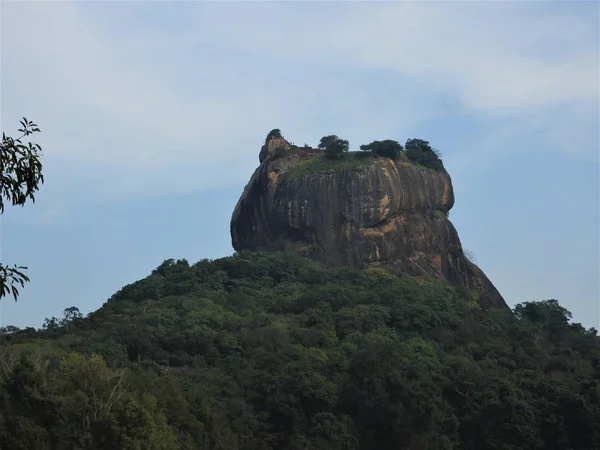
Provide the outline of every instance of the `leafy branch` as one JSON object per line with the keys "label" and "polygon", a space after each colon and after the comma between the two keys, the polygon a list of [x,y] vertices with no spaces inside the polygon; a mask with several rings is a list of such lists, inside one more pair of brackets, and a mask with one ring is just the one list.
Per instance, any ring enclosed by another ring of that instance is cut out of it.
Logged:
{"label": "leafy branch", "polygon": [[4,265],[0,264],[0,298],[12,294],[16,302],[19,292],[17,285],[23,288],[25,283],[30,281],[29,277],[20,270],[27,269],[27,267],[21,266],[15,266],[11,268]]}
{"label": "leafy branch", "polygon": [[[31,142],[24,144],[22,139],[41,130],[38,125],[24,118],[20,121],[21,127],[17,131],[22,134],[17,138],[13,138],[2,132],[2,140],[0,144],[0,214],[4,213],[5,201],[9,202],[14,206],[22,206],[29,200],[35,203],[35,194],[44,182],[41,159],[41,146]],[[21,270],[28,268],[21,266],[8,267],[0,263],[0,298],[12,294],[16,302],[20,290],[17,286],[24,287],[25,282],[31,281]]]}
{"label": "leafy branch", "polygon": [[23,206],[28,199],[35,203],[35,194],[44,180],[41,161],[41,148],[39,144],[31,143],[24,144],[21,139],[41,130],[36,124],[24,118],[20,122],[22,127],[17,131],[23,134],[15,139],[3,133],[0,148],[0,215],[4,212],[5,200],[10,201],[13,206]]}

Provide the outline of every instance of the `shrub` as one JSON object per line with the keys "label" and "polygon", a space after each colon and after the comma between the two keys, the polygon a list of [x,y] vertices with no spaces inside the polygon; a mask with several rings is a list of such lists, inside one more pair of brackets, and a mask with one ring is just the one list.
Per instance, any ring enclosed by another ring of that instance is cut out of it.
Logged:
{"label": "shrub", "polygon": [[361,145],[360,149],[366,152],[370,151],[372,153],[376,155],[390,158],[395,159],[398,155],[403,149],[402,145],[396,141],[392,140],[385,140],[381,141],[374,141],[369,144]]}

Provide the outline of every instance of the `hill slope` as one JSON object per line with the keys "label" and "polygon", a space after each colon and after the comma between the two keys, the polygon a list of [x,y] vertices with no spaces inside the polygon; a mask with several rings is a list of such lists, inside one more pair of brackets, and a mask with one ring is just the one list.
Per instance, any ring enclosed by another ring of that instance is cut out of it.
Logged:
{"label": "hill slope", "polygon": [[361,271],[348,268],[328,268],[295,254],[243,252],[232,257],[190,265],[185,261],[166,260],[148,277],[120,290],[100,309],[83,319],[71,308],[63,319],[48,319],[44,331],[4,329],[0,341],[0,449],[26,449],[294,449],[549,449],[600,447],[600,352],[596,332],[568,322],[571,315],[553,300],[519,305],[513,314],[505,310],[484,310],[475,302],[465,303],[453,288],[433,278],[411,277],[377,267]]}

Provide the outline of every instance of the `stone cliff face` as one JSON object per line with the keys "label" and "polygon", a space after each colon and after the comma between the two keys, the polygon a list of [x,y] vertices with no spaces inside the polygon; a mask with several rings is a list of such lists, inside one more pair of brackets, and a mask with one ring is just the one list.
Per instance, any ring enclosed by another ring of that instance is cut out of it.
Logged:
{"label": "stone cliff face", "polygon": [[430,170],[400,159],[361,157],[352,154],[340,161],[326,160],[318,149],[292,148],[284,139],[273,139],[263,146],[260,155],[261,163],[252,176],[234,211],[231,223],[232,244],[235,249],[290,250],[297,251],[328,264],[340,264],[360,268],[370,265],[393,265],[410,274],[435,276],[445,280],[489,306],[506,307],[505,301],[482,271],[465,257],[457,232],[446,216],[454,203],[452,183],[447,172]]}

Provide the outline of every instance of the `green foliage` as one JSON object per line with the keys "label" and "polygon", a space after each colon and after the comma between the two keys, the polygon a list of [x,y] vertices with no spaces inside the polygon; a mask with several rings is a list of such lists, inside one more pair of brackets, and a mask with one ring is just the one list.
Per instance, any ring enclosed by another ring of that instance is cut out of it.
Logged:
{"label": "green foliage", "polygon": [[[380,141],[376,140],[368,144],[362,144],[359,148],[365,152],[356,157],[364,157],[372,155],[395,159],[402,155],[402,158],[429,169],[441,171],[445,170],[440,153],[431,147],[429,141],[414,138],[416,139],[408,139],[404,147],[397,141],[388,139]],[[321,138],[318,148],[324,151],[326,157],[330,159],[341,159],[345,154],[349,152],[349,141],[340,138],[336,135],[328,135]],[[283,137],[279,129],[274,129],[269,132],[264,143],[268,143],[271,139]],[[286,155],[288,150],[281,148],[273,150],[273,157],[276,158]],[[304,144],[303,148],[310,148],[309,144]],[[298,147],[292,144],[292,148],[297,149]]]}
{"label": "green foliage", "polygon": [[55,326],[36,331],[5,327],[0,334],[0,443],[10,449],[82,448],[267,450],[282,449],[543,449],[596,448],[600,446],[600,341],[595,331],[570,322],[571,315],[554,300],[518,304],[514,312],[484,309],[439,280],[407,276],[391,268],[373,267],[363,271],[324,266],[295,254],[241,252],[231,257],[189,264],[186,260],[165,260],[149,276],[120,290],[102,308],[83,319],[77,310],[69,307]]}
{"label": "green foliage", "polygon": [[421,139],[408,139],[405,145],[405,149],[407,158],[417,164],[436,170],[444,170],[444,167],[440,157],[440,154],[430,146],[429,142]]}
{"label": "green foliage", "polygon": [[63,448],[116,448],[136,450],[147,449],[180,449],[176,433],[168,424],[165,415],[158,409],[155,397],[149,394],[130,395],[130,382],[126,369],[111,369],[101,357],[94,355],[87,357],[77,353],[70,353],[56,361],[48,361],[40,365],[24,357],[3,375],[0,397],[2,409],[0,416],[0,435],[7,448],[40,449]]}
{"label": "green foliage", "polygon": [[333,173],[345,170],[361,170],[373,164],[373,160],[362,157],[362,153],[350,152],[335,158],[331,158],[326,155],[319,155],[309,159],[300,162],[291,168],[282,175],[282,179],[290,179],[306,175]]}
{"label": "green foliage", "polygon": [[[24,206],[28,199],[35,203],[35,194],[44,180],[42,172],[41,153],[41,148],[38,144],[30,143],[24,144],[21,139],[41,130],[36,124],[24,118],[20,122],[22,128],[16,130],[22,135],[15,139],[2,132],[2,141],[0,145],[0,215],[4,212],[6,200],[14,206]],[[22,271],[28,267],[19,266],[9,267],[0,263],[0,298],[11,294],[16,302],[19,292],[18,286],[23,287],[29,280],[28,276]]]}
{"label": "green foliage", "polygon": [[349,141],[342,139],[335,135],[329,135],[321,138],[318,148],[324,150],[327,158],[333,159],[342,157],[349,149]]}
{"label": "green foliage", "polygon": [[392,140],[385,140],[381,141],[374,141],[369,144],[361,145],[360,149],[364,151],[368,151],[376,155],[390,158],[395,159],[403,149],[402,145],[396,141]]}
{"label": "green foliage", "polygon": [[272,129],[267,135],[265,141],[265,143],[267,143],[272,139],[283,139],[283,136],[280,130],[281,129]]}

